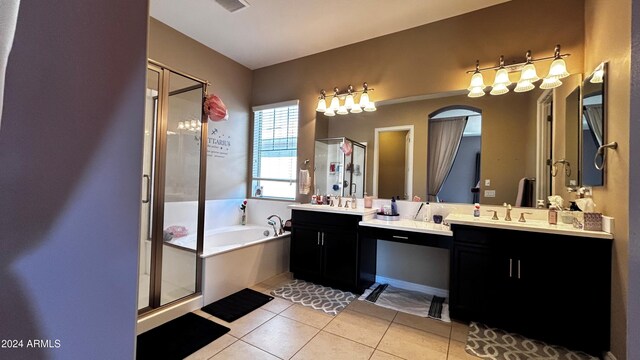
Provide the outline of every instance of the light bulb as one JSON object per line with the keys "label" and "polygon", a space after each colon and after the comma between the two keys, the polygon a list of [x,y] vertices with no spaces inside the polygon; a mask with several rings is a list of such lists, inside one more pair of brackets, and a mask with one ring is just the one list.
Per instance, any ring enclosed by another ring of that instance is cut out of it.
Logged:
{"label": "light bulb", "polygon": [[469,91],[472,91],[472,89],[477,88],[483,89],[487,86],[484,83],[483,76],[480,72],[476,70],[471,79],[470,85],[468,88]]}
{"label": "light bulb", "polygon": [[325,99],[324,97],[319,99],[316,110],[318,112],[325,112],[327,108]]}
{"label": "light bulb", "polygon": [[605,72],[604,69],[604,64],[600,64],[596,69],[593,74],[590,80],[591,83],[603,83],[604,79]]}
{"label": "light bulb", "polygon": [[509,90],[505,84],[497,84],[496,86],[495,84],[490,92],[491,95],[501,95],[509,92]]}
{"label": "light bulb", "polygon": [[352,94],[348,94],[345,99],[345,105],[344,105],[347,110],[351,110],[354,105],[354,99]]}
{"label": "light bulb", "polygon": [[559,79],[560,78],[552,77],[545,78],[540,86],[541,89],[550,89],[555,88],[563,84],[562,83]]}
{"label": "light bulb", "polygon": [[330,117],[335,116],[335,112],[334,111],[330,106],[324,113],[325,116],[329,116]]}
{"label": "light bulb", "polygon": [[350,111],[352,113],[360,113],[362,112],[362,108],[360,107],[359,103],[354,103],[354,104]]}
{"label": "light bulb", "polygon": [[359,105],[361,108],[365,108],[369,103],[369,96],[367,92],[363,92],[360,97]]}
{"label": "light bulb", "polygon": [[330,109],[334,111],[334,112],[338,110],[340,105],[339,102],[339,100],[337,96],[334,96],[331,101]]}
{"label": "light bulb", "polygon": [[348,114],[348,110],[347,110],[345,105],[341,105],[343,106],[340,106],[337,112],[335,113],[339,115],[344,115]]}
{"label": "light bulb", "polygon": [[485,95],[485,93],[483,89],[483,87],[477,86],[479,87],[474,87],[470,89],[470,91],[468,95],[468,97],[475,98],[480,97]]}
{"label": "light bulb", "polygon": [[539,80],[540,79],[537,74],[534,64],[530,63],[527,63],[523,68],[521,72],[521,76],[519,82],[527,82],[532,83]]}
{"label": "light bulb", "polygon": [[499,85],[504,85],[505,87],[511,84],[513,82],[511,82],[509,77],[508,72],[505,68],[501,68],[497,71],[493,86],[494,88]]}
{"label": "light bulb", "polygon": [[178,123],[178,127],[176,128],[180,129],[184,129],[185,128],[184,123],[183,121],[179,121]]}
{"label": "light bulb", "polygon": [[535,86],[529,81],[519,81],[514,91],[519,93],[522,92],[526,92],[531,90],[535,88]]}
{"label": "light bulb", "polygon": [[565,61],[561,58],[556,58],[552,63],[550,67],[549,73],[546,78],[549,79],[553,77],[559,79],[564,78],[570,75],[567,71]]}
{"label": "light bulb", "polygon": [[197,121],[195,120],[191,120],[190,123],[190,127],[193,129],[197,128]]}
{"label": "light bulb", "polygon": [[364,109],[364,111],[368,112],[372,112],[377,110],[376,106],[375,108],[375,103],[372,101],[370,101]]}

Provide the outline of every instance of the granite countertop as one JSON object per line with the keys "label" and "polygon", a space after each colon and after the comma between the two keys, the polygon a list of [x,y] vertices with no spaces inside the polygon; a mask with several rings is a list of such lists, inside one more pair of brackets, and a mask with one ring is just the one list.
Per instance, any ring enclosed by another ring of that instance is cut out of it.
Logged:
{"label": "granite countertop", "polygon": [[392,221],[388,221],[372,218],[360,222],[359,225],[362,226],[374,227],[387,229],[425,233],[448,236],[453,236],[453,233],[447,225],[437,224],[430,222],[420,221],[408,219],[403,219]]}
{"label": "granite countertop", "polygon": [[560,223],[556,225],[551,225],[545,220],[528,220],[523,223],[518,221],[519,215],[515,211],[512,215],[513,221],[506,221],[502,219],[492,220],[490,216],[485,215],[478,217],[466,214],[450,214],[444,220],[449,224],[454,224],[483,227],[525,231],[563,235],[608,239],[613,239],[613,235],[603,231],[591,231],[575,228],[570,224],[564,224]]}

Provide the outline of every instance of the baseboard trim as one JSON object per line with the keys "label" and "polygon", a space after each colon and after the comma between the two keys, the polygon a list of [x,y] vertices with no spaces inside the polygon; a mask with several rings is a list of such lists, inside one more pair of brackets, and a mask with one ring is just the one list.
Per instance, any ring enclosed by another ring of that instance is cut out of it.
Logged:
{"label": "baseboard trim", "polygon": [[376,275],[375,281],[378,283],[385,283],[398,288],[426,293],[442,297],[448,298],[449,294],[448,290],[437,288],[415,283],[405,281]]}
{"label": "baseboard trim", "polygon": [[614,354],[610,353],[612,352],[607,352],[604,357],[604,360],[617,360],[617,359]]}

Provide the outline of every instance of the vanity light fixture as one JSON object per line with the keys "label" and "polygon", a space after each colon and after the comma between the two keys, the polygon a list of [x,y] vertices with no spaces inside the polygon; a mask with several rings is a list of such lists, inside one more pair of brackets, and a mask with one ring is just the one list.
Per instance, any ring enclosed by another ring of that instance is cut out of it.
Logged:
{"label": "vanity light fixture", "polygon": [[604,63],[601,63],[595,70],[592,77],[590,81],[592,83],[602,83],[604,80]]}
{"label": "vanity light fixture", "polygon": [[539,87],[543,89],[551,89],[561,85],[560,79],[564,78],[570,75],[567,71],[566,64],[564,58],[570,56],[570,54],[561,54],[560,49],[560,45],[556,45],[554,51],[554,55],[537,59],[533,59],[530,50],[526,52],[526,57],[524,62],[507,65],[504,64],[504,57],[500,55],[500,61],[498,66],[479,69],[479,61],[476,61],[476,69],[468,71],[466,73],[473,73],[468,91],[468,97],[479,97],[485,95],[482,72],[488,70],[497,70],[495,78],[490,94],[493,95],[501,95],[510,91],[508,87],[512,84],[509,78],[509,72],[513,72],[520,71],[520,78],[514,89],[515,92],[524,92],[529,91],[535,88],[534,83],[540,80],[534,63],[536,62],[553,59],[548,74],[543,80]]}
{"label": "vanity light fixture", "polygon": [[[321,112],[326,116],[345,115],[351,113],[361,113],[363,110],[369,112],[376,111],[375,103],[369,99],[369,92],[375,90],[368,87],[368,84],[364,81],[362,90],[355,90],[351,84],[347,87],[346,91],[342,92],[335,86],[333,95],[327,95],[324,89],[321,92],[316,109],[317,112]],[[330,104],[328,107],[326,101],[327,97],[331,98]],[[358,102],[356,102],[355,98],[357,94],[361,94]]]}
{"label": "vanity light fixture", "polygon": [[195,131],[193,132],[198,131],[201,129],[201,125],[200,121],[193,119],[191,120],[179,121],[178,124],[177,129],[180,130]]}

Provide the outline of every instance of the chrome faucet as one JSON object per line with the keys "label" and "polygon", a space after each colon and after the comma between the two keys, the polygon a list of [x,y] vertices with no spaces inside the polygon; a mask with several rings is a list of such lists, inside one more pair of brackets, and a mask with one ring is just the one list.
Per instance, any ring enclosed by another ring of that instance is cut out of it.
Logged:
{"label": "chrome faucet", "polygon": [[[275,235],[282,235],[284,232],[284,224],[282,219],[277,215],[273,214],[268,217],[268,224],[273,226]],[[274,218],[274,217],[278,219],[280,224],[280,228],[278,232],[275,227],[276,222],[271,219]]]}

